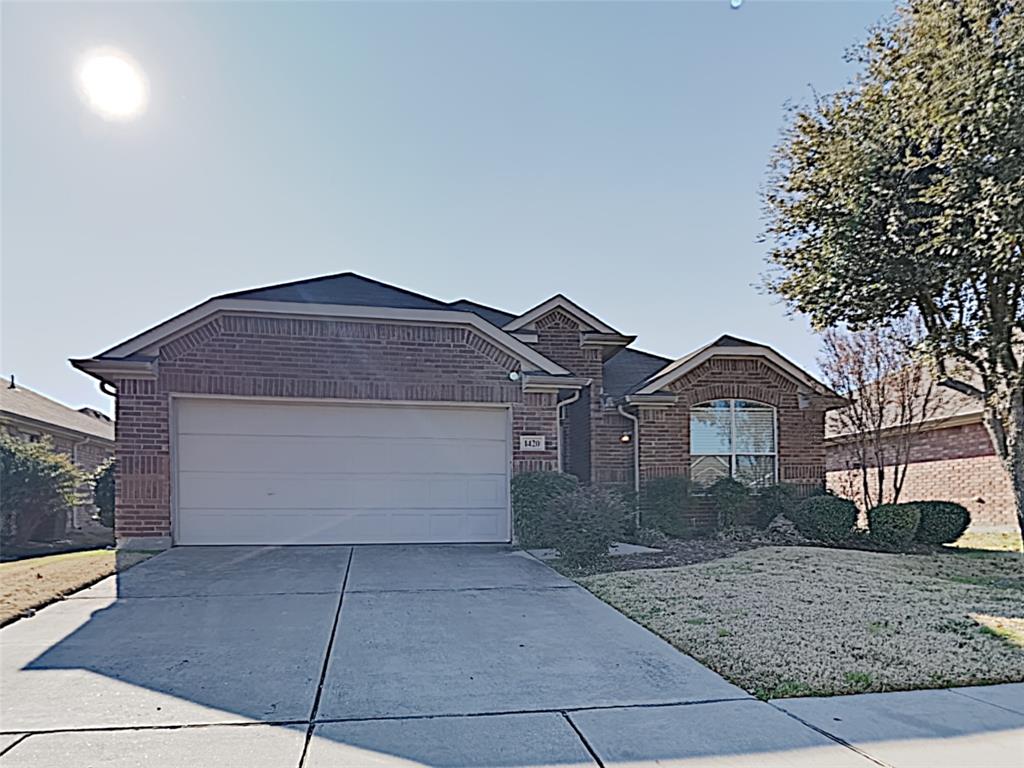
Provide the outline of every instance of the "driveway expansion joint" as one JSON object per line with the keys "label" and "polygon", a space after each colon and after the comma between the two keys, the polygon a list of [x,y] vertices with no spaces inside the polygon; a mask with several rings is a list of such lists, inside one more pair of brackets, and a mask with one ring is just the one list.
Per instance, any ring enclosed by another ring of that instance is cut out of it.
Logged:
{"label": "driveway expansion joint", "polygon": [[16,732],[8,735],[16,735],[20,734],[21,736],[0,750],[0,757],[6,754],[25,741],[32,734],[30,733]]}
{"label": "driveway expansion joint", "polygon": [[553,590],[571,590],[575,589],[584,590],[578,584],[569,584],[530,586],[524,585],[477,587],[448,587],[408,588],[404,589],[398,588],[360,588],[347,590],[347,594],[385,594],[390,593],[407,594],[430,593],[466,593],[502,591],[537,592]]}
{"label": "driveway expansion joint", "polygon": [[297,768],[303,768],[306,760],[316,723],[316,718],[319,708],[340,618],[346,587],[351,571],[354,549],[350,548],[340,591],[334,620],[326,648],[321,672],[316,693],[308,722],[303,747]]}
{"label": "driveway expansion joint", "polygon": [[882,761],[843,739],[825,730],[778,706],[772,701],[764,702],[769,706],[791,718],[808,728],[844,747],[856,753],[867,760],[883,768],[896,768],[890,764]]}
{"label": "driveway expansion joint", "polygon": [[630,704],[616,704],[530,709],[517,709],[471,712],[448,712],[424,714],[384,715],[353,717],[337,717],[317,719],[314,724],[349,723],[391,721],[423,720],[455,718],[496,717],[515,715],[560,715],[593,711],[625,709],[640,709],[663,708],[733,702],[756,701],[753,697],[733,697],[729,698],[683,701],[634,703]]}
{"label": "driveway expansion joint", "polygon": [[564,720],[574,732],[586,750],[599,768],[606,768],[600,757],[570,716],[569,712],[563,711],[561,714]]}
{"label": "driveway expansion joint", "polygon": [[[985,699],[979,698],[968,693],[963,690],[955,689],[944,689],[946,692],[958,695],[968,699],[974,702],[985,704],[1015,715],[1019,715],[1024,714],[1020,711],[1012,709]],[[986,686],[977,686],[980,687],[988,687]]]}

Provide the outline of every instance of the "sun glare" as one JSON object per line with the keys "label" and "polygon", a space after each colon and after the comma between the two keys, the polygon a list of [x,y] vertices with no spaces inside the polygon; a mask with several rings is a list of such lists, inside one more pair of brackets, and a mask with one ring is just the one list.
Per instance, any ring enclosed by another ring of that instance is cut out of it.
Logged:
{"label": "sun glare", "polygon": [[88,106],[103,118],[109,120],[130,120],[141,114],[145,109],[148,97],[146,79],[140,67],[124,53],[111,49],[92,50],[82,58],[78,71],[78,82],[82,96]]}

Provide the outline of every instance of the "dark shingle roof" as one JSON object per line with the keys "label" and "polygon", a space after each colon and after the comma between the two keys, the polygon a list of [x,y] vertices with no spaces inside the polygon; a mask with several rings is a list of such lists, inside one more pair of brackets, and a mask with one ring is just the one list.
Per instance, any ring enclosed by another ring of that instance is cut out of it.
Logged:
{"label": "dark shingle roof", "polygon": [[109,441],[114,441],[114,426],[111,420],[98,418],[87,413],[76,410],[25,387],[19,383],[12,390],[9,379],[0,378],[0,412],[27,419],[44,424],[48,424],[60,429],[102,438]]}
{"label": "dark shingle roof", "polygon": [[603,372],[603,379],[605,394],[615,397],[620,397],[666,366],[672,360],[656,355],[626,347],[619,351],[604,363]]}
{"label": "dark shingle roof", "polygon": [[364,277],[351,272],[338,274],[224,294],[215,298],[313,303],[387,307],[410,309],[450,309],[448,304],[414,292]]}

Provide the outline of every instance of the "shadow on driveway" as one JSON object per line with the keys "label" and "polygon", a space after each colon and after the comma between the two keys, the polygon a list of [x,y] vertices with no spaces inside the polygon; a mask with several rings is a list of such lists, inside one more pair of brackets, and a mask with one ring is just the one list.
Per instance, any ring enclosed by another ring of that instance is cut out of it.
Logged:
{"label": "shadow on driveway", "polygon": [[[521,766],[703,765],[724,758],[729,765],[871,766],[879,764],[836,740],[846,741],[871,754],[877,743],[914,744],[913,755],[935,750],[927,765],[942,765],[943,745],[970,746],[992,766],[1021,754],[1012,748],[1024,735],[1024,693],[1012,688],[989,702],[948,691],[932,692],[920,717],[913,714],[917,699],[885,704],[884,693],[847,712],[832,715],[831,699],[762,704],[535,560],[501,546],[397,547],[222,547],[173,549],[0,631],[1,766],[89,764],[131,765],[308,766],[432,765],[486,768]],[[882,749],[898,765],[909,765],[906,749]]]}

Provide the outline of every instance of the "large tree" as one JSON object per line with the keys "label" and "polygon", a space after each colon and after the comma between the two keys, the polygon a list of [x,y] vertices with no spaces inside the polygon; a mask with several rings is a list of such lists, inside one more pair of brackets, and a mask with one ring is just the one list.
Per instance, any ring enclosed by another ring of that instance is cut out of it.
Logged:
{"label": "large tree", "polygon": [[765,199],[771,247],[767,285],[821,329],[845,323],[853,328],[878,325],[914,312],[926,326],[926,347],[942,383],[982,402],[985,422],[996,453],[1012,479],[1020,525],[1024,532],[1024,33],[1024,0],[905,0],[893,18],[872,31],[868,41],[850,53],[860,72],[846,89],[791,110],[789,125],[772,161]]}

